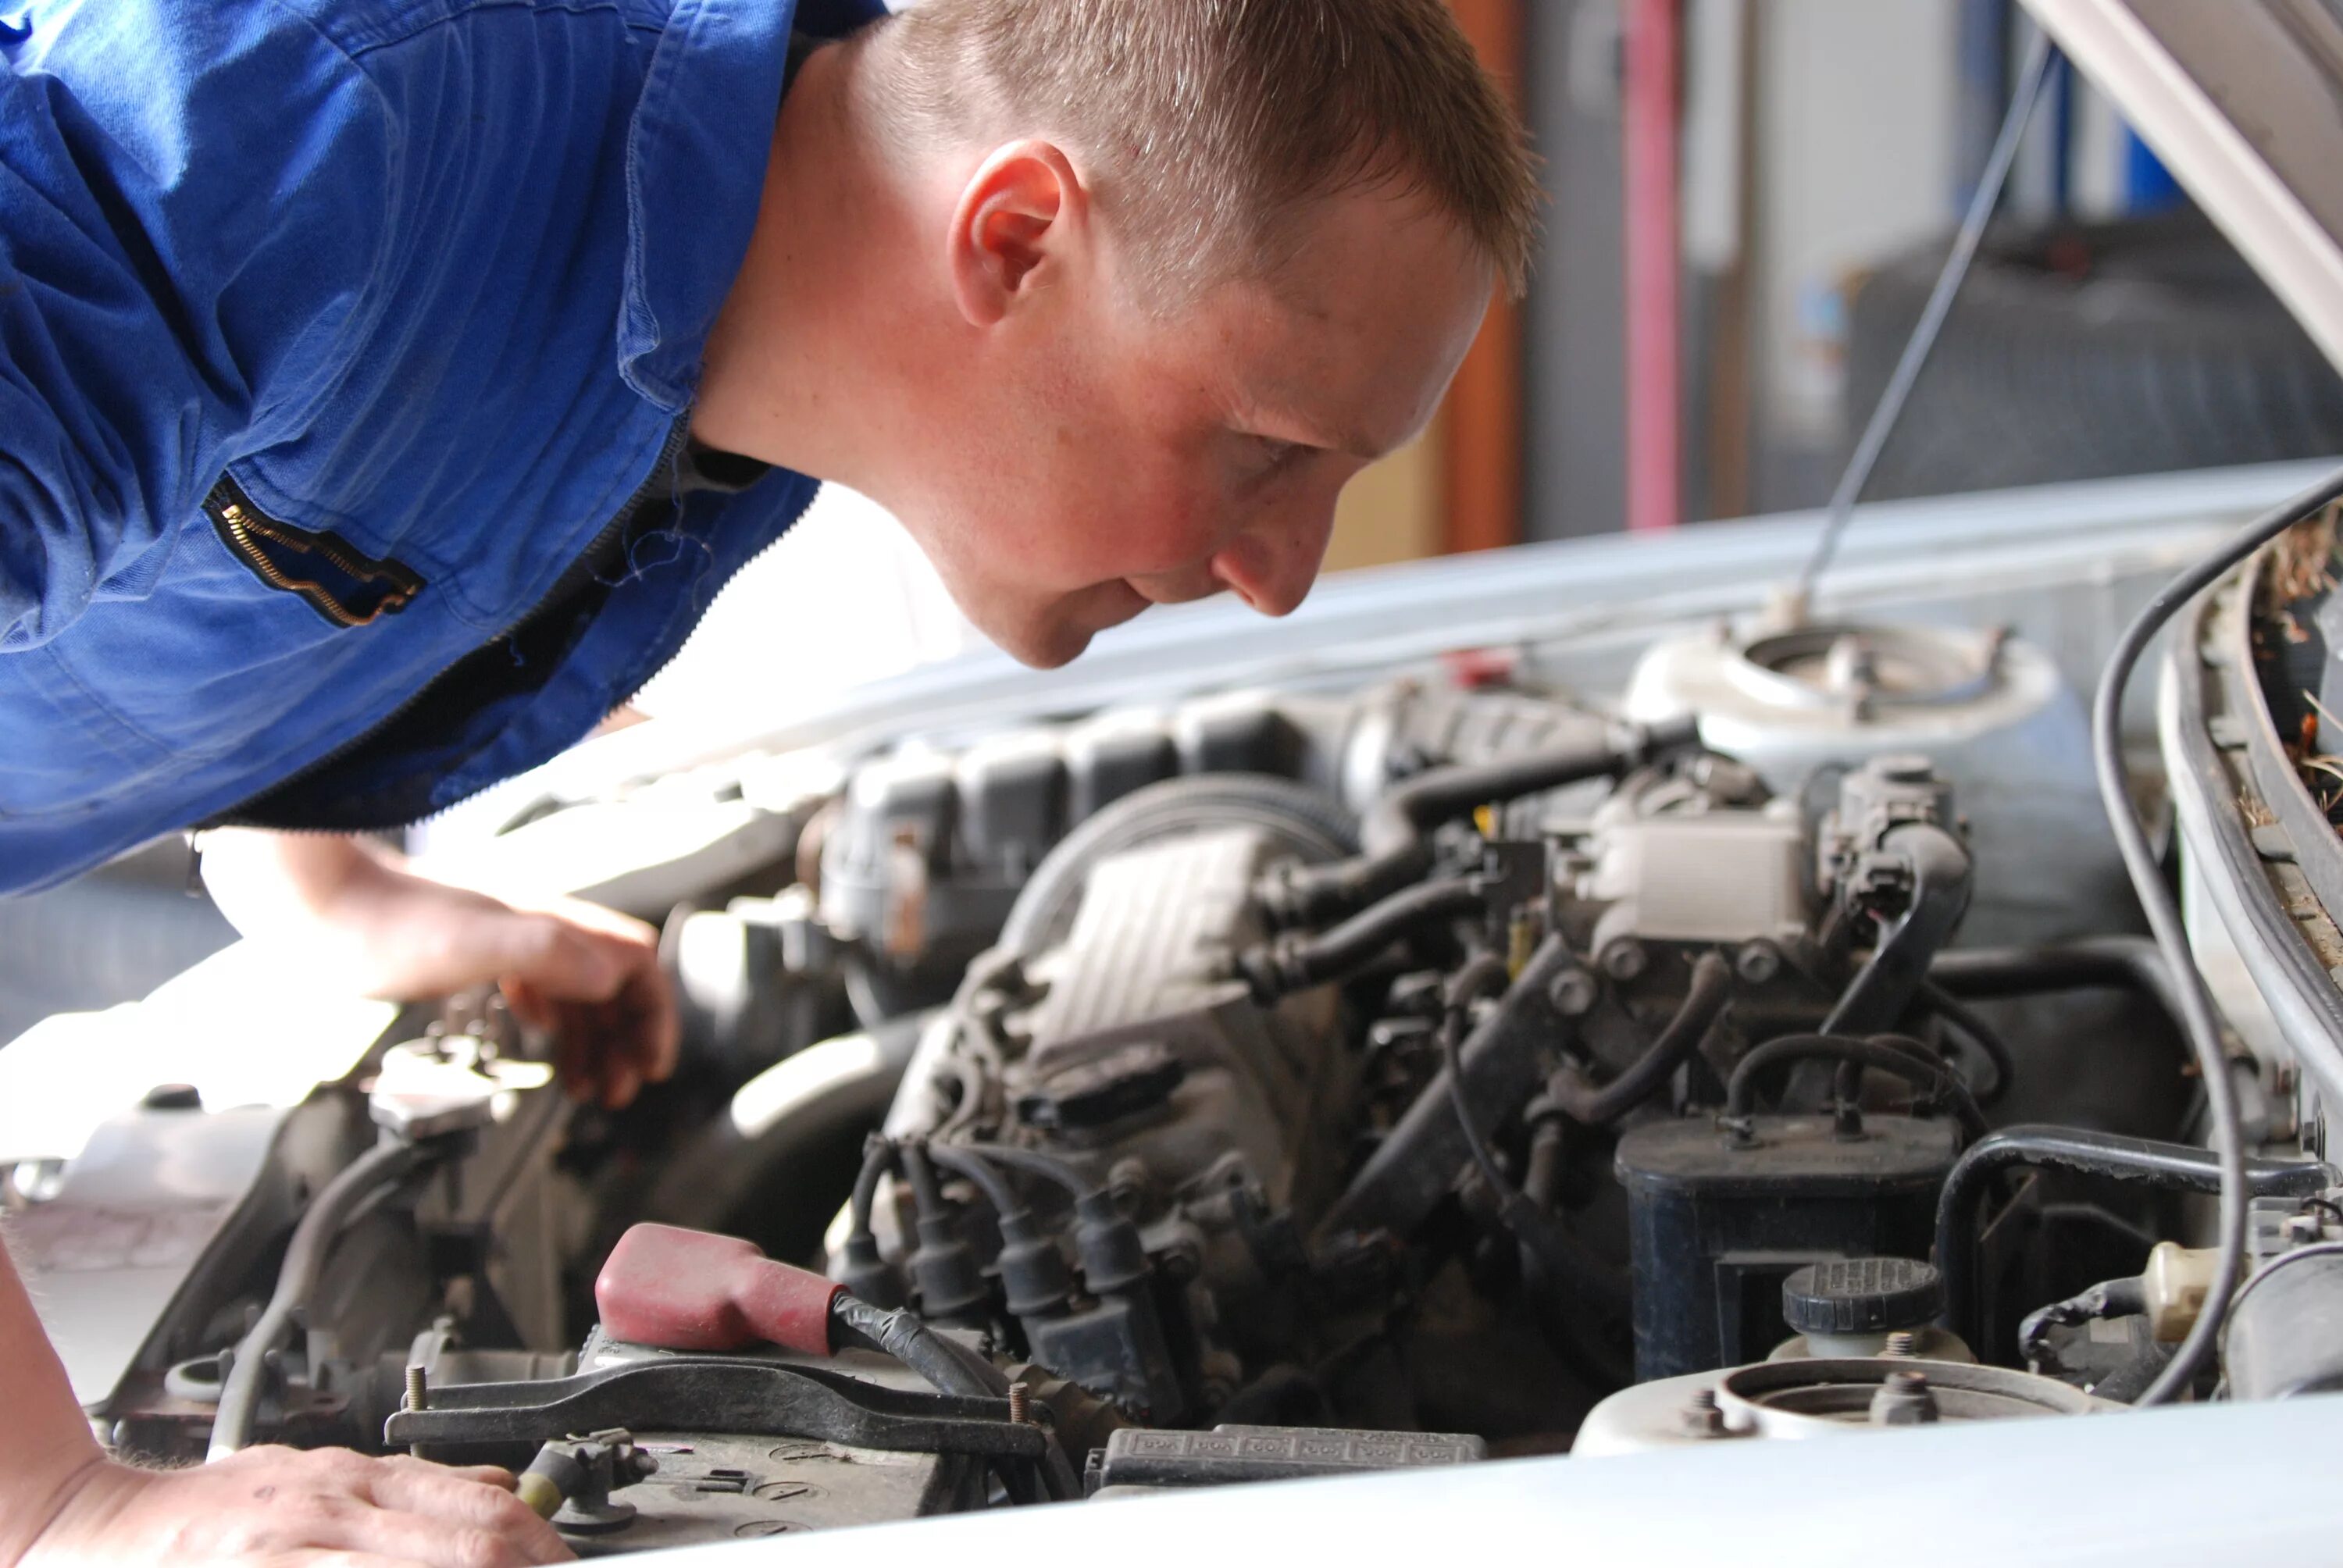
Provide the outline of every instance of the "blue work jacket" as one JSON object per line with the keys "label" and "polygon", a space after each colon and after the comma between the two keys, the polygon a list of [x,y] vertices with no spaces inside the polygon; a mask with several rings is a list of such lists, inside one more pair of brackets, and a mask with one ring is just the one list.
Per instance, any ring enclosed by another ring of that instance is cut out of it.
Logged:
{"label": "blue work jacket", "polygon": [[216,819],[349,831],[412,822],[574,744],[673,655],[722,581],[803,511],[814,481],[777,468],[703,483],[684,437],[707,334],[747,252],[794,27],[830,34],[878,13],[876,0],[0,0],[0,891],[43,887],[160,833]]}

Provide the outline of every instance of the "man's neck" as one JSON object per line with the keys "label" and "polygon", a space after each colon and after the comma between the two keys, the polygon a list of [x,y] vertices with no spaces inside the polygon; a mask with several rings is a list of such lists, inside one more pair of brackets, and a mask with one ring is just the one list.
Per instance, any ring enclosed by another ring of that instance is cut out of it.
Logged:
{"label": "man's neck", "polygon": [[773,137],[757,225],[744,263],[709,339],[693,422],[693,435],[707,445],[878,493],[879,455],[914,433],[891,428],[890,383],[897,367],[919,362],[910,337],[930,317],[920,309],[912,206],[870,127],[856,79],[865,48],[852,43],[821,47],[806,60],[785,99]]}

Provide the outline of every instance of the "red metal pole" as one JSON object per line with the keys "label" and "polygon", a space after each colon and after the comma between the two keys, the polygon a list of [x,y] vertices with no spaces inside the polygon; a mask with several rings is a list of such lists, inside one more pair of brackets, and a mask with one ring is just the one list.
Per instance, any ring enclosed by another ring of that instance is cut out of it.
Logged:
{"label": "red metal pole", "polygon": [[1674,528],[1681,519],[1681,450],[1678,158],[1678,74],[1680,0],[1628,0],[1624,46],[1624,242],[1627,525],[1634,531]]}

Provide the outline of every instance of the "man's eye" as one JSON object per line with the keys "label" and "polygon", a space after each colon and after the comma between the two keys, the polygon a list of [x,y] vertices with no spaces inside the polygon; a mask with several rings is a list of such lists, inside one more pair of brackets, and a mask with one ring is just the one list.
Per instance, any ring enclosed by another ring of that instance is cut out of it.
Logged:
{"label": "man's eye", "polygon": [[1265,478],[1280,472],[1291,466],[1310,449],[1299,443],[1269,437],[1254,437],[1252,467],[1255,478]]}

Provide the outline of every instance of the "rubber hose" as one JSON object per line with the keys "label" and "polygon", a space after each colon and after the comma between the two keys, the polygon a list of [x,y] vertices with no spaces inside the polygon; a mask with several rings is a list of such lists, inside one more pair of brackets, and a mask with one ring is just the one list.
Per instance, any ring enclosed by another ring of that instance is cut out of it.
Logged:
{"label": "rubber hose", "polygon": [[1070,1162],[1041,1151],[1014,1146],[961,1141],[953,1146],[983,1159],[1041,1177],[1061,1187],[1077,1201],[1095,1193],[1095,1185]]}
{"label": "rubber hose", "polygon": [[940,1392],[983,1398],[999,1398],[1008,1388],[1005,1375],[993,1369],[999,1382],[983,1375],[922,1320],[906,1309],[884,1310],[843,1292],[831,1304],[831,1317],[841,1327],[909,1367]]}
{"label": "rubber hose", "polygon": [[[1965,844],[1949,830],[1919,821],[1891,829],[1880,839],[1882,850],[1900,857],[1910,869],[1913,890],[1906,912],[1877,946],[1824,1021],[1820,1032],[1830,1036],[1865,1037],[1891,1029],[1907,1012],[1936,956],[1946,947],[1966,910],[1974,883],[1975,863]],[[1838,1091],[1843,1100],[1854,1097],[1860,1068],[1846,1061],[1839,1073]]]}
{"label": "rubber hose", "polygon": [[1884,1070],[1919,1086],[1941,1091],[1971,1139],[1983,1139],[1988,1129],[1975,1099],[1950,1066],[1930,1056],[1917,1042],[1888,1043],[1890,1038],[1872,1039],[1818,1034],[1782,1036],[1754,1048],[1735,1067],[1727,1083],[1725,1115],[1747,1115],[1757,1075],[1774,1065],[1802,1060],[1828,1060]]}
{"label": "rubber hose", "polygon": [[2097,1283],[2077,1295],[2037,1309],[2022,1319],[2018,1333],[2019,1355],[2030,1371],[2055,1375],[2062,1367],[2047,1344],[2048,1331],[2054,1327],[2073,1327],[2088,1322],[2145,1313],[2148,1310],[2145,1284],[2138,1277],[2127,1277]]}
{"label": "rubber hose", "polygon": [[1420,879],[1432,866],[1431,830],[1477,808],[1626,771],[1664,753],[1698,743],[1697,720],[1685,718],[1633,729],[1620,737],[1596,742],[1578,742],[1493,762],[1433,769],[1383,794],[1369,809],[1361,825],[1361,856],[1319,867],[1284,868],[1263,883],[1262,900],[1285,924],[1309,924],[1340,917]]}
{"label": "rubber hose", "polygon": [[1321,935],[1306,937],[1292,933],[1257,945],[1239,956],[1235,966],[1264,1006],[1284,995],[1346,978],[1373,963],[1396,942],[1420,930],[1486,910],[1487,897],[1477,878],[1462,877],[1423,883],[1391,895]]}
{"label": "rubber hose", "polygon": [[1476,1166],[1496,1199],[1499,1221],[1522,1250],[1526,1272],[1557,1329],[1556,1340],[1584,1367],[1604,1367],[1605,1358],[1589,1342],[1599,1341],[1599,1330],[1584,1321],[1586,1308],[1618,1312],[1628,1306],[1628,1286],[1623,1275],[1503,1175],[1477,1123],[1464,1089],[1460,1038],[1469,1004],[1485,996],[1503,993],[1510,980],[1508,966],[1493,955],[1482,953],[1449,980],[1444,995],[1445,1011],[1439,1033],[1451,1105]]}
{"label": "rubber hose", "polygon": [[[1976,1216],[1992,1177],[2011,1168],[2044,1166],[2070,1170],[2107,1179],[2209,1193],[2221,1191],[2220,1167],[2216,1154],[2196,1147],[2077,1128],[2026,1123],[2002,1130],[1975,1143],[1956,1161],[1940,1191],[1936,1221],[1936,1261],[1943,1278],[1948,1325],[1982,1352],[1972,1252]],[[2247,1160],[2247,1184],[2252,1196],[2305,1196],[2324,1191],[2335,1179],[2330,1169],[2316,1161]]]}
{"label": "rubber hose", "polygon": [[1022,1211],[1026,1209],[996,1168],[967,1147],[942,1143],[926,1144],[926,1155],[936,1164],[967,1180],[980,1191],[993,1209],[997,1221]]}
{"label": "rubber hose", "polygon": [[906,1140],[897,1144],[900,1166],[912,1192],[915,1213],[922,1220],[948,1218],[947,1210],[924,1144],[916,1140]]}
{"label": "rubber hose", "polygon": [[1973,1010],[1933,979],[1924,983],[1918,992],[1918,1006],[1935,1014],[1968,1041],[1990,1062],[1996,1075],[1989,1091],[1973,1091],[1980,1106],[1989,1108],[2005,1099],[2014,1083],[2016,1070],[2014,1052],[1998,1032]]}
{"label": "rubber hose", "polygon": [[270,1353],[281,1349],[316,1289],[331,1246],[356,1209],[384,1186],[400,1181],[438,1156],[436,1148],[422,1144],[386,1141],[365,1152],[337,1174],[313,1199],[293,1230],[273,1292],[258,1321],[237,1343],[228,1374],[223,1382],[207,1458],[216,1460],[246,1448],[253,1439]]}
{"label": "rubber hose", "polygon": [[1691,1056],[1724,1012],[1732,994],[1732,970],[1721,955],[1710,951],[1694,962],[1685,997],[1675,1013],[1643,1053],[1611,1082],[1596,1088],[1574,1067],[1556,1074],[1548,1086],[1548,1095],[1571,1119],[1587,1126],[1606,1125],[1646,1101],[1667,1083],[1678,1066]]}
{"label": "rubber hose", "polygon": [[879,1182],[897,1161],[897,1144],[882,1135],[873,1134],[866,1141],[865,1155],[851,1192],[850,1209],[851,1234],[866,1238],[873,1235],[873,1212]]}
{"label": "rubber hose", "polygon": [[1472,959],[1447,984],[1437,1039],[1443,1057],[1444,1077],[1456,1121],[1473,1161],[1499,1203],[1501,1212],[1520,1196],[1497,1166],[1491,1147],[1477,1124],[1465,1091],[1461,1041],[1472,1003],[1485,997],[1503,994],[1509,980],[1509,970],[1503,960],[1484,952]]}
{"label": "rubber hose", "polygon": [[1993,1000],[2089,988],[2126,989],[2154,1000],[2177,1029],[2185,1030],[2186,1020],[2172,975],[2153,939],[2141,936],[2115,936],[2028,947],[1963,949],[1939,953],[1930,968],[1930,980],[1953,997],[1966,1000]]}

